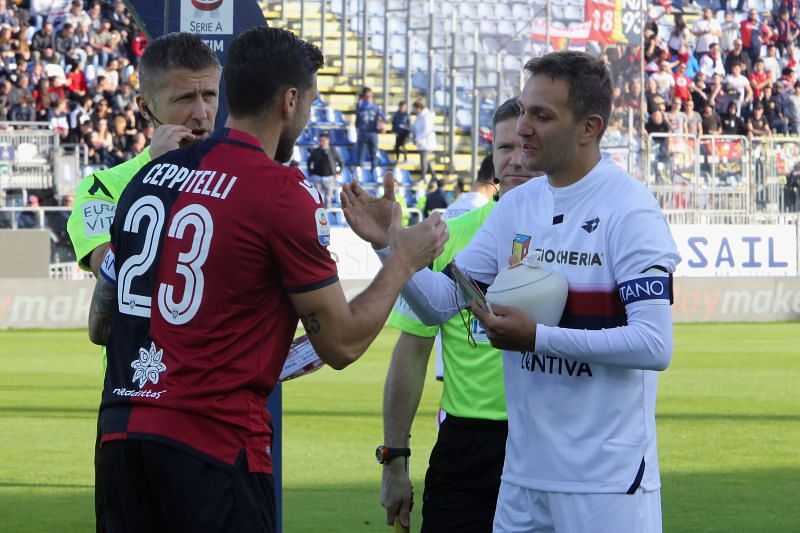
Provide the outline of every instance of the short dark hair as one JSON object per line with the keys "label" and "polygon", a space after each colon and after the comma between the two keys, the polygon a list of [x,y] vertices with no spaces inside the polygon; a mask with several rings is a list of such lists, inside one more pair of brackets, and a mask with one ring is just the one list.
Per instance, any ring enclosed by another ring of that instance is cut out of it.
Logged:
{"label": "short dark hair", "polygon": [[216,56],[198,35],[184,32],[174,32],[162,36],[148,44],[142,57],[139,67],[139,82],[141,91],[150,95],[159,88],[162,75],[167,71],[179,68],[195,71],[204,70],[213,67],[220,68],[220,64]]}
{"label": "short dark hair", "polygon": [[281,92],[291,87],[305,90],[312,87],[314,75],[324,65],[324,57],[316,46],[300,39],[287,30],[262,26],[249,29],[237,37],[232,43],[228,52],[224,73],[226,99],[230,115],[236,117],[259,115]]}
{"label": "short dark hair", "polygon": [[493,157],[491,153],[483,159],[478,170],[475,182],[486,183],[491,183],[494,178],[494,174]]}
{"label": "short dark hair", "polygon": [[496,109],[492,118],[492,123],[491,127],[493,138],[496,131],[496,125],[501,122],[514,118],[515,119],[519,117],[518,97],[513,97],[508,99],[504,102]]}
{"label": "short dark hair", "polygon": [[548,53],[543,56],[532,59],[525,64],[524,70],[534,75],[546,75],[554,79],[565,79],[569,86],[568,103],[576,120],[581,120],[593,115],[599,115],[603,121],[603,126],[598,136],[598,141],[602,136],[608,124],[612,106],[612,83],[610,74],[605,64],[587,53],[568,50]]}

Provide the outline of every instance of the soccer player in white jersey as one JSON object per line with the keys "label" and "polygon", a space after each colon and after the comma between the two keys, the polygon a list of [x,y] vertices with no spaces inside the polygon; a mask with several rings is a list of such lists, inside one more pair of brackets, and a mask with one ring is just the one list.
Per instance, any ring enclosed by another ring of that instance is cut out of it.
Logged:
{"label": "soccer player in white jersey", "polygon": [[[554,52],[528,62],[524,68],[531,74],[519,99],[521,113],[516,127],[523,146],[523,165],[547,172],[545,177],[534,179],[506,194],[467,248],[455,260],[480,282],[490,285],[514,251],[525,250],[548,268],[563,273],[569,282],[569,298],[559,327],[539,326],[519,309],[496,305],[491,315],[473,308],[494,346],[502,349],[509,425],[506,456],[493,531],[618,532],[661,532],[660,484],[655,433],[655,402],[658,372],[668,366],[672,355],[671,275],[680,259],[667,224],[652,194],[599,150],[599,145],[610,115],[612,84],[604,64],[583,52]],[[424,323],[440,323],[457,312],[453,281],[447,275],[423,269],[412,278],[402,294]],[[344,190],[346,215],[356,233],[372,243],[382,258],[390,256],[386,236],[388,200],[370,198],[356,183]]]}

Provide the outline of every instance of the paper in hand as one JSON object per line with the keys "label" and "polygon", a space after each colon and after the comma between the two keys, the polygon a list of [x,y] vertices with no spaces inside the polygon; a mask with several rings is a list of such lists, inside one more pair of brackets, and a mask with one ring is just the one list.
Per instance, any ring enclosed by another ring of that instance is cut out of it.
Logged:
{"label": "paper in hand", "polygon": [[483,310],[487,312],[492,313],[491,307],[486,298],[484,293],[474,280],[467,272],[463,270],[452,260],[450,263],[450,268],[453,278],[462,297],[464,302],[459,301],[459,307],[466,308],[470,307],[474,301]]}

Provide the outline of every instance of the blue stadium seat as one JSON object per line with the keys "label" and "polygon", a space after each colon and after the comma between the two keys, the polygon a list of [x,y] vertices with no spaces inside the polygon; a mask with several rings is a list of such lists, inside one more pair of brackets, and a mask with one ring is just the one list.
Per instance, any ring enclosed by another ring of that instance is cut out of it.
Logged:
{"label": "blue stadium seat", "polygon": [[362,167],[356,167],[356,175],[360,183],[365,184],[375,184],[376,180],[374,175],[371,169],[367,169]]}
{"label": "blue stadium seat", "polygon": [[353,144],[348,137],[347,130],[344,128],[332,128],[329,132],[332,145],[336,146],[340,146],[351,145]]}
{"label": "blue stadium seat", "polygon": [[377,155],[377,165],[381,167],[393,166],[393,164],[385,150],[378,150]]}
{"label": "blue stadium seat", "polygon": [[297,145],[312,145],[316,146],[318,143],[318,137],[316,132],[314,128],[306,127],[298,138],[296,142]]}
{"label": "blue stadium seat", "polygon": [[406,169],[396,168],[394,171],[395,180],[399,182],[402,186],[409,186],[413,185],[413,181],[410,172]]}

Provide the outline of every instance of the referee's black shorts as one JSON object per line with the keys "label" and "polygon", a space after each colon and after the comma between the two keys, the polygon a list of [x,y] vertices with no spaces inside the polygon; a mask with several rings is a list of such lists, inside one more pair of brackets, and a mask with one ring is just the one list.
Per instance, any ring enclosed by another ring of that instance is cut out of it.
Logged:
{"label": "referee's black shorts", "polygon": [[460,418],[448,414],[440,428],[437,441],[431,453],[429,465],[425,480],[422,511],[422,533],[457,532],[461,533],[482,532],[491,532],[504,460],[508,426],[507,421],[496,421]]}
{"label": "referee's black shorts", "polygon": [[271,533],[276,531],[276,509],[273,475],[249,472],[244,451],[233,466],[215,465],[176,448],[151,441],[130,439],[106,442],[96,452],[96,507],[97,531],[113,533],[124,532],[194,532],[248,532]]}

